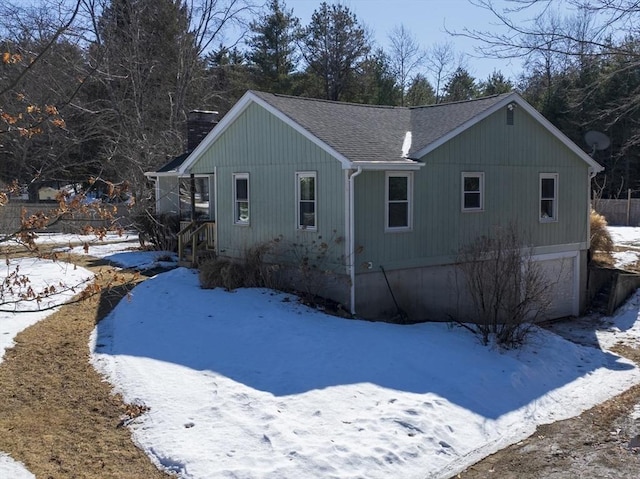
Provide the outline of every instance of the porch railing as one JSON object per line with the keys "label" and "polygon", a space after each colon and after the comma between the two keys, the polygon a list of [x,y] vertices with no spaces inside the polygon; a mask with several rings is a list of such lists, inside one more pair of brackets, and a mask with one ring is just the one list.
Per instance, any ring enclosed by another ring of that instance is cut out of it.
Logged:
{"label": "porch railing", "polygon": [[178,234],[178,258],[180,263],[189,263],[193,266],[197,266],[199,257],[206,253],[211,253],[215,251],[215,245],[216,241],[215,234],[216,233],[215,222],[211,221],[203,222],[190,221],[192,222],[181,222],[181,228]]}

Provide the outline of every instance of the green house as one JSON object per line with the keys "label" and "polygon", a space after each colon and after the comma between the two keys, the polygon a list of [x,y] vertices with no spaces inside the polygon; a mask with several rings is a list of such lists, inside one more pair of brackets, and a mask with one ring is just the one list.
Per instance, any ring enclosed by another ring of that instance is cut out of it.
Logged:
{"label": "green house", "polygon": [[579,314],[585,306],[589,241],[590,181],[603,168],[515,92],[468,101],[412,108],[350,104],[248,91],[186,158],[148,176],[156,181],[157,213],[180,213],[208,230],[209,246],[221,257],[240,258],[253,246],[277,240],[282,247],[278,261],[296,267],[302,252],[333,278],[322,285],[322,294],[340,302],[361,318],[389,317],[400,308],[413,320],[443,320],[471,315],[457,265],[460,249],[499,227],[515,224],[523,232],[535,259],[555,284],[548,319]]}

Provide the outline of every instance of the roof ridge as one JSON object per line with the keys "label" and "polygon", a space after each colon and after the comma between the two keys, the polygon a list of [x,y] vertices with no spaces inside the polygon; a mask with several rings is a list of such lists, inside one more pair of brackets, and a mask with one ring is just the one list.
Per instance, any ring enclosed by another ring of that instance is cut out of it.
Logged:
{"label": "roof ridge", "polygon": [[412,110],[424,108],[431,108],[438,107],[455,105],[459,104],[476,102],[489,99],[507,96],[517,92],[514,91],[510,91],[512,92],[494,94],[481,97],[464,100],[460,100],[456,101],[439,103],[426,105],[422,105],[407,107]]}
{"label": "roof ridge", "polygon": [[285,94],[268,92],[257,90],[249,90],[258,95],[272,96],[277,98],[281,98],[315,102],[319,103],[338,104],[349,106],[363,107],[367,108],[382,109],[411,110],[440,107],[481,101],[510,95],[517,92],[513,91],[504,93],[498,93],[477,98],[426,105],[407,106],[391,105],[370,104],[331,100],[327,99],[290,95]]}
{"label": "roof ridge", "polygon": [[359,103],[342,101],[338,101],[326,99],[282,94],[267,92],[256,90],[251,90],[254,94],[263,95],[270,95],[279,98],[284,98],[307,101],[315,102],[333,104],[331,105],[340,104],[350,106],[363,107],[381,109],[387,109],[408,110],[410,107],[402,106],[371,104]]}

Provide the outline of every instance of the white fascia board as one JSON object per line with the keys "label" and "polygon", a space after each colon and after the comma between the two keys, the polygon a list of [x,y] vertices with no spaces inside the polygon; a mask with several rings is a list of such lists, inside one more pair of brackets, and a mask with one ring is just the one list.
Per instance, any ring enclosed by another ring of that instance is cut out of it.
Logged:
{"label": "white fascia board", "polygon": [[403,171],[401,170],[413,171],[418,170],[426,164],[412,160],[399,160],[397,161],[357,161],[351,162],[354,168],[360,167],[364,170],[396,170]]}
{"label": "white fascia board", "polygon": [[279,119],[332,156],[336,158],[342,165],[342,169],[351,169],[352,165],[351,161],[324,142],[279,110],[253,93],[252,91],[247,91],[215,127],[207,135],[188,157],[176,173],[181,174],[188,174],[190,169],[197,160],[209,147],[246,109],[252,103],[256,103]]}
{"label": "white fascia board", "polygon": [[162,172],[146,172],[145,171],[144,176],[148,178],[159,177],[173,177],[178,176],[178,174],[177,170],[170,170],[172,171]]}
{"label": "white fascia board", "polygon": [[413,155],[414,157],[420,158],[439,147],[459,134],[504,107],[511,103],[515,103],[527,112],[552,134],[573,152],[586,162],[595,173],[601,172],[604,168],[579,147],[540,113],[517,93],[513,92],[491,107],[461,125],[437,140],[431,143]]}

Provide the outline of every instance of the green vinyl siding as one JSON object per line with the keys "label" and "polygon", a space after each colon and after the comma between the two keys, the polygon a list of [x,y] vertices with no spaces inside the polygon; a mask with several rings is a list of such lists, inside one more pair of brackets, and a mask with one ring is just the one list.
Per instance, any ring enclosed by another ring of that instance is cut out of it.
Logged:
{"label": "green vinyl siding", "polygon": [[[217,228],[218,252],[223,256],[240,257],[253,245],[281,239],[280,244],[300,243],[307,244],[344,237],[345,213],[345,174],[339,161],[269,112],[255,104],[251,104],[202,155],[192,169],[195,174],[215,174],[217,193]],[[317,232],[296,229],[296,172],[315,172],[317,184]],[[251,217],[249,225],[236,225],[233,220],[233,173],[249,173],[249,182]],[[335,242],[333,256],[342,258],[344,246]]]}
{"label": "green vinyl siding", "polygon": [[[385,232],[384,224],[385,172],[366,171],[356,178],[356,243],[363,248],[362,261],[390,267],[406,267],[453,262],[460,247],[480,235],[489,233],[494,227],[514,222],[530,246],[552,249],[578,244],[585,248],[588,234],[588,165],[521,109],[514,112],[514,125],[506,125],[506,111],[500,110],[420,159],[426,165],[414,173],[413,212],[413,230],[404,232]],[[539,222],[539,173],[558,173],[558,222]],[[484,210],[480,212],[463,212],[461,204],[462,172],[484,172]]]}

